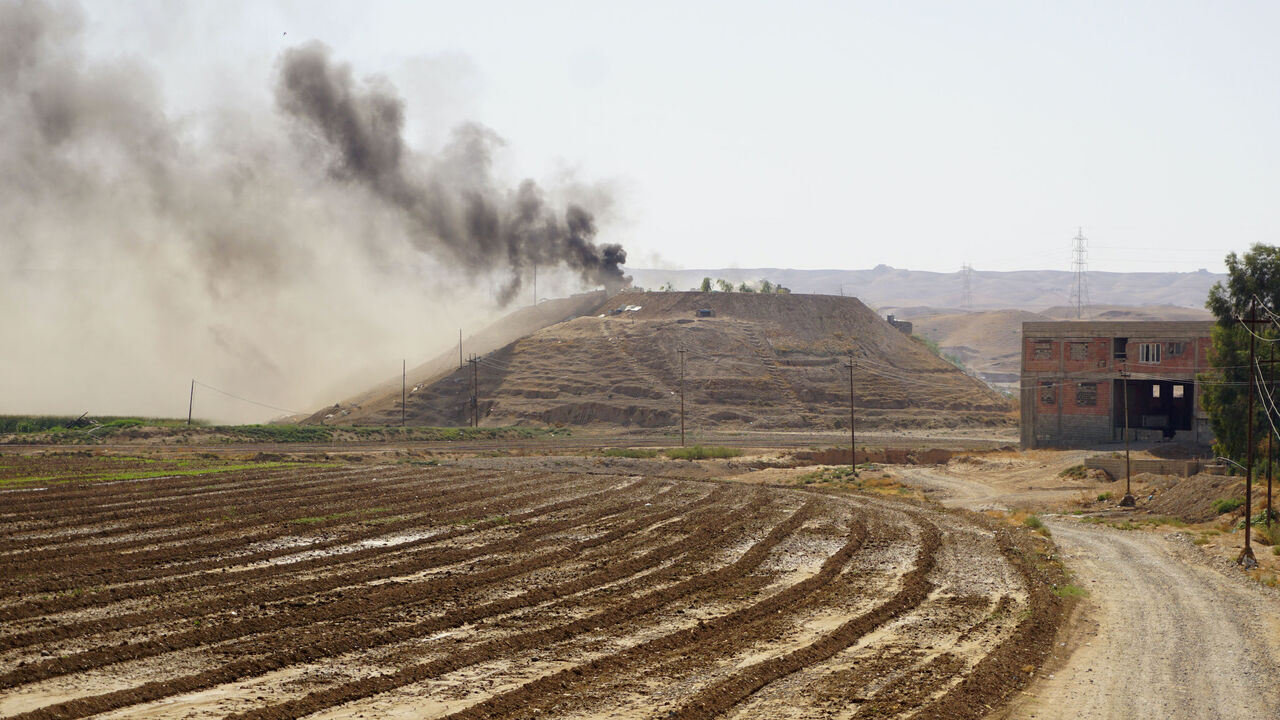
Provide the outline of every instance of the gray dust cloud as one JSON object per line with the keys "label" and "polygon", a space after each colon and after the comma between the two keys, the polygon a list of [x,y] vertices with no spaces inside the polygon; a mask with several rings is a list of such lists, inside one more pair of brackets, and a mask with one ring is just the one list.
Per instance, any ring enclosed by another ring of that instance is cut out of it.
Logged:
{"label": "gray dust cloud", "polygon": [[[0,412],[184,415],[190,378],[284,409],[308,411],[341,398],[336,395],[397,371],[402,356],[414,363],[515,300],[535,265],[541,287],[559,275],[562,289],[626,286],[624,248],[597,241],[596,207],[552,201],[563,189],[497,178],[492,161],[504,144],[496,132],[474,122],[457,127],[436,153],[417,149],[405,142],[406,103],[386,78],[364,77],[317,41],[287,48],[263,78],[272,84],[272,107],[236,106],[193,118],[170,116],[152,70],[139,60],[89,57],[84,48],[84,15],[73,5],[19,0],[0,3],[0,164],[0,335],[6,358],[0,378]],[[265,419],[279,412],[198,389],[197,416],[240,421]]]}

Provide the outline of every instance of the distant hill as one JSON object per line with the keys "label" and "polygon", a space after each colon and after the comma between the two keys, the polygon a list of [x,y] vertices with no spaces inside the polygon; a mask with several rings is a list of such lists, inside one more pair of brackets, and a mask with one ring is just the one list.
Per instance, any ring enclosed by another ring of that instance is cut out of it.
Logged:
{"label": "distant hill", "polygon": [[[944,273],[904,270],[881,265],[869,270],[802,270],[771,268],[738,269],[734,268],[675,270],[628,268],[637,286],[655,290],[670,281],[676,290],[696,289],[703,277],[722,278],[737,284],[765,279],[787,286],[792,292],[853,296],[874,307],[895,306],[924,306],[959,309],[963,304],[964,281],[960,272]],[[1138,272],[1134,273],[1090,272],[1086,275],[1089,300],[1092,304],[1125,306],[1168,305],[1203,309],[1210,287],[1227,276],[1202,270],[1195,272]],[[1068,271],[1044,270],[1003,272],[974,270],[970,279],[971,309],[1019,309],[1039,312],[1051,307],[1068,305],[1074,276]]]}
{"label": "distant hill", "polygon": [[[1040,313],[1018,310],[999,310],[960,312],[954,310],[915,306],[907,308],[886,308],[902,318],[912,320],[914,333],[936,342],[942,351],[960,358],[968,368],[994,387],[1010,391],[1018,386],[1021,364],[1021,331],[1023,321],[1077,320],[1075,308],[1063,306],[1049,308]],[[1123,321],[1157,321],[1211,320],[1212,316],[1207,310],[1167,305],[1150,305],[1135,307],[1113,306],[1091,306],[1084,320]]]}
{"label": "distant hill", "polygon": [[1021,327],[1023,322],[1052,320],[1046,315],[1018,310],[998,310],[994,311],[963,313],[936,311],[932,314],[919,313],[912,318],[914,332],[937,343],[942,351],[958,357],[966,366],[991,385],[1008,390],[1016,388],[1020,372]]}
{"label": "distant hill", "polygon": [[[543,327],[484,356],[476,371],[482,426],[530,423],[655,427],[678,425],[682,348],[687,419],[694,427],[779,428],[848,428],[848,356],[855,355],[859,424],[868,427],[949,427],[1012,424],[1011,402],[978,380],[963,373],[893,327],[857,299],[816,295],[670,292],[662,293],[623,292],[599,303],[592,313]],[[405,409],[411,425],[463,425],[469,422],[472,370],[454,368],[424,383],[415,383]],[[318,412],[311,421],[341,424],[398,424],[400,389],[383,386],[363,395],[358,405],[343,405]]]}

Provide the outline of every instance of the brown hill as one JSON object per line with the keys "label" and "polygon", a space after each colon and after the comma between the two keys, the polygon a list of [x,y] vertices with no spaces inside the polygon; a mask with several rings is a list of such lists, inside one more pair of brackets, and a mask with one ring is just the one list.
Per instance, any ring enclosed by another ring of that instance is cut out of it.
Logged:
{"label": "brown hill", "polygon": [[[1188,321],[1213,320],[1213,315],[1203,307],[1186,307],[1166,304],[1133,306],[1127,305],[1091,305],[1085,308],[1085,316],[1081,320],[1112,321]],[[1076,308],[1067,306],[1055,306],[1042,311],[1049,319],[1076,320]]]}
{"label": "brown hill", "polygon": [[[479,332],[464,338],[462,350],[468,354],[483,354],[491,352],[540,329],[585,314],[593,313],[607,297],[606,291],[594,291],[551,300],[515,310]],[[324,423],[346,425],[361,423],[385,424],[398,423],[400,419],[401,377],[394,377],[362,393],[320,410],[301,421],[305,424]],[[458,350],[451,350],[406,371],[408,387],[420,389],[459,369]]]}
{"label": "brown hill", "polygon": [[[696,427],[833,428],[848,427],[848,371],[844,364],[851,351],[856,357],[858,422],[867,426],[950,426],[1012,423],[1010,402],[887,324],[857,299],[831,296],[677,292],[669,293],[625,292],[610,298],[591,314],[543,328],[482,358],[476,367],[481,425],[533,423],[662,427],[679,424],[680,349],[684,349],[687,422]],[[410,394],[406,412],[412,425],[460,425],[469,423],[472,368],[454,371]],[[399,388],[392,396],[369,402],[341,422],[388,423],[399,422]]]}
{"label": "brown hill", "polygon": [[[1075,319],[1075,309],[1064,306],[1050,308],[1041,313],[1007,309],[1003,310],[960,312],[917,306],[905,308],[891,308],[897,315],[913,322],[914,332],[938,344],[942,351],[959,357],[967,367],[988,383],[998,388],[1013,389],[1017,387],[1021,365],[1020,353],[1022,322]],[[1157,320],[1207,320],[1213,318],[1207,310],[1168,305],[1130,306],[1113,305],[1099,306],[1089,307],[1086,321]]]}
{"label": "brown hill", "polygon": [[1017,386],[1020,370],[1021,327],[1023,322],[1051,320],[1045,315],[1021,310],[997,310],[984,312],[922,314],[913,318],[914,332],[933,341],[945,352],[957,356],[970,369],[990,384],[997,386]]}

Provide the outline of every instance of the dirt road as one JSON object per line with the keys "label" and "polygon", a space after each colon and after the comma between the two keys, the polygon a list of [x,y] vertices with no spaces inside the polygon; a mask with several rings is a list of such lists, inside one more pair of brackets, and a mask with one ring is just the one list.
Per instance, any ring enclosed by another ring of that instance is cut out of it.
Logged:
{"label": "dirt road", "polygon": [[[1121,531],[1099,525],[1087,525],[1066,517],[1047,521],[1077,584],[1089,592],[1068,643],[1069,657],[997,716],[1001,718],[1069,718],[1081,720],[1142,717],[1181,718],[1257,718],[1275,710],[1280,694],[1280,598],[1242,576],[1235,578],[1211,568],[1199,550],[1180,534]],[[1029,470],[988,468],[981,472],[914,469],[904,479],[938,495],[945,505],[975,509],[1020,507],[1037,498],[1052,501],[1061,489],[1027,487],[1032,483],[1010,479]]]}
{"label": "dirt road", "polygon": [[1274,642],[1280,625],[1280,602],[1271,594],[1242,580],[1228,578],[1197,562],[1197,551],[1186,540],[1162,534],[1122,531],[1062,519],[1048,523],[1079,583],[1091,592],[1077,648],[1066,664],[1038,686],[1033,686],[1008,718],[1257,718],[1275,709],[1280,698],[1280,647]]}

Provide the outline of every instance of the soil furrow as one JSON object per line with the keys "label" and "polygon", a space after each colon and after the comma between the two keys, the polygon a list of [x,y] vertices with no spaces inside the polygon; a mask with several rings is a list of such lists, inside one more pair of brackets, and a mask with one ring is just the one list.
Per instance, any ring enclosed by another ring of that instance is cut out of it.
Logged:
{"label": "soil furrow", "polygon": [[[267,657],[238,661],[194,675],[146,684],[135,688],[69,701],[16,716],[25,720],[39,718],[75,718],[201,689],[293,665],[356,650],[388,645],[439,632],[460,623],[469,622],[470,614],[456,614],[366,635],[347,635],[273,654]],[[648,611],[708,584],[707,576],[699,576],[676,586],[649,593],[627,603],[623,607],[596,614],[586,619],[544,630],[521,634],[516,637],[487,643],[437,664],[415,665],[396,675],[407,684],[429,676],[474,663],[513,647],[541,645],[551,638],[563,640],[595,627],[607,627],[633,615]],[[715,509],[705,510],[704,526],[695,543],[678,543],[691,546],[712,542],[716,534],[726,534],[727,525],[714,523]],[[521,605],[583,590],[574,582],[567,587],[542,588],[518,601]],[[307,697],[284,705],[292,708],[301,703],[318,709],[334,703]],[[501,606],[492,609],[504,613],[516,608]],[[364,696],[361,690],[347,689],[358,697]],[[764,498],[757,494],[755,503],[764,504]],[[769,540],[774,543],[782,539],[771,536]]]}
{"label": "soil furrow", "polygon": [[[476,495],[468,495],[462,508],[443,508],[434,515],[417,516],[371,529],[362,533],[309,544],[304,547],[285,547],[233,557],[234,564],[245,565],[284,557],[306,550],[321,550],[362,539],[418,527],[428,523],[448,523],[478,514],[488,518],[439,535],[420,538],[393,546],[367,548],[333,557],[322,557],[286,564],[275,563],[267,566],[214,575],[203,571],[226,568],[228,559],[213,558],[188,564],[178,568],[154,568],[126,576],[121,582],[153,581],[145,585],[125,585],[104,588],[90,593],[38,599],[23,604],[0,608],[0,620],[11,620],[114,602],[150,595],[167,595],[171,593],[264,579],[276,574],[303,572],[318,568],[331,568],[340,563],[358,562],[392,552],[401,552],[489,529],[497,525],[516,521],[516,516],[500,517],[502,513],[512,511],[529,502],[553,496],[556,492],[538,489],[525,494],[487,498]],[[518,516],[522,520],[571,507],[576,501],[566,501],[543,507],[537,507]],[[601,495],[608,491],[601,490],[584,495],[588,497]],[[286,525],[275,538],[289,533]],[[180,576],[170,580],[165,576]],[[434,499],[425,503],[435,504]]]}
{"label": "soil furrow", "polygon": [[[271,633],[320,621],[330,622],[357,613],[367,614],[381,607],[406,605],[430,599],[439,600],[466,587],[495,582],[557,562],[562,562],[587,549],[609,542],[690,508],[685,506],[649,514],[601,536],[504,566],[500,566],[461,578],[448,577],[426,582],[406,584],[392,583],[363,588],[333,603],[296,609],[291,612],[167,635],[155,639],[91,650],[71,656],[25,666],[0,676],[0,688],[12,686],[126,660],[133,660],[179,649],[212,644],[252,634]],[[533,530],[528,533],[480,548],[451,551],[453,557],[408,562],[398,567],[369,569],[362,577],[344,577],[344,586],[419,571],[426,568],[499,553],[522,547],[527,550],[531,539],[583,524],[584,517],[574,516]],[[300,592],[295,590],[286,595],[278,590],[264,591],[251,598],[237,598],[233,604],[219,603],[219,610],[277,601],[289,596],[315,593],[317,589]],[[618,512],[626,512],[643,506],[643,499],[620,506],[604,506],[587,515],[587,522]]]}
{"label": "soil furrow", "polygon": [[[224,517],[214,519],[217,534],[234,536],[233,540],[252,542],[268,540],[279,530],[278,524],[302,517],[316,518],[308,523],[314,530],[349,522],[342,513],[368,506],[371,495],[378,498],[378,502],[393,506],[404,500],[420,498],[426,489],[410,478],[385,488],[380,483],[370,488],[359,486],[292,498],[295,502],[284,504],[254,504],[265,508],[227,521],[225,514],[231,505],[218,506]],[[1,567],[25,567],[37,562],[45,568],[42,574],[56,575],[62,573],[61,566],[97,568],[104,560],[124,561],[135,566],[171,562],[173,557],[192,556],[199,557],[219,552],[221,548],[215,540],[203,543],[181,543],[184,538],[208,536],[209,530],[194,529],[185,534],[117,543],[84,543],[74,550],[44,551],[11,555]],[[119,534],[131,535],[173,525],[174,518],[170,518],[119,528]],[[476,491],[484,486],[484,480],[450,490],[444,495],[449,497]],[[193,509],[180,515],[188,525],[201,516]],[[163,545],[154,549],[125,553],[121,551],[150,545]],[[244,529],[256,530],[245,535]]]}
{"label": "soil furrow", "polygon": [[765,538],[752,545],[742,557],[730,565],[642,595],[613,608],[561,625],[517,634],[508,638],[487,642],[447,657],[404,668],[395,673],[361,680],[321,691],[285,703],[231,716],[230,720],[293,720],[321,709],[422,681],[471,665],[477,664],[495,656],[562,642],[587,632],[612,627],[627,620],[653,611],[683,597],[742,575],[761,563],[769,551],[803,523],[817,509],[813,502],[806,504],[773,529]]}
{"label": "soil furrow", "polygon": [[923,602],[934,585],[926,578],[934,565],[936,553],[941,542],[941,533],[935,525],[917,518],[921,537],[914,568],[903,577],[902,587],[891,599],[868,612],[851,619],[815,642],[785,655],[756,663],[696,694],[667,716],[683,720],[710,719],[726,711],[769,683],[809,665],[826,659],[849,646],[866,633]]}

